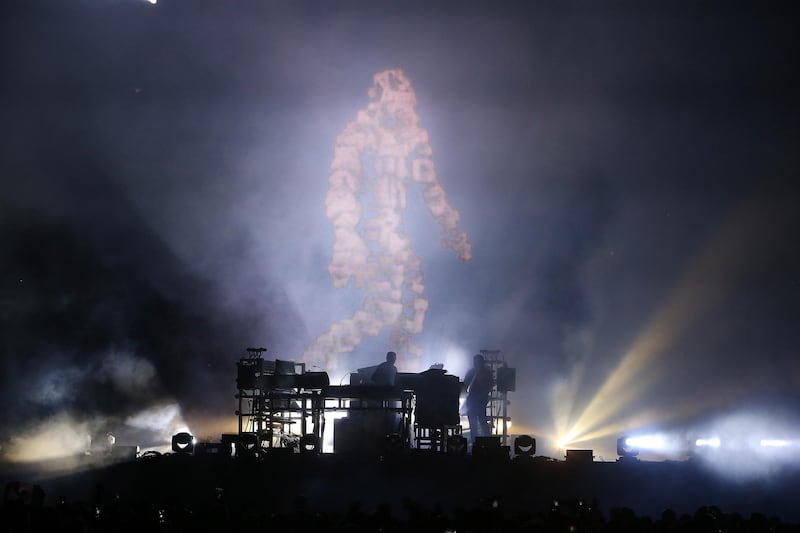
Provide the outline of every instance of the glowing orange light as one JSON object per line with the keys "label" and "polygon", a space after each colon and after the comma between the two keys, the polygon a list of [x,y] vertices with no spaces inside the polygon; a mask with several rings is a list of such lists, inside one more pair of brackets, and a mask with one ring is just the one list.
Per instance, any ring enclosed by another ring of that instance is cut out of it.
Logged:
{"label": "glowing orange light", "polygon": [[403,227],[403,213],[406,206],[406,189],[409,181],[421,184],[426,205],[444,232],[442,245],[459,253],[460,260],[471,260],[471,244],[466,234],[458,230],[460,214],[448,204],[444,190],[438,180],[427,131],[419,126],[419,118],[415,111],[416,97],[410,81],[400,69],[390,69],[376,74],[369,95],[372,100],[337,137],[326,199],[326,213],[334,228],[333,254],[328,269],[335,287],[346,287],[352,279],[355,286],[367,292],[363,306],[350,317],[333,324],[302,354],[305,363],[329,369],[335,368],[337,355],[352,352],[365,336],[375,336],[390,327],[389,348],[398,354],[398,364],[417,371],[421,349],[411,343],[412,337],[423,330],[428,301],[424,294],[424,281],[420,260],[413,250]]}

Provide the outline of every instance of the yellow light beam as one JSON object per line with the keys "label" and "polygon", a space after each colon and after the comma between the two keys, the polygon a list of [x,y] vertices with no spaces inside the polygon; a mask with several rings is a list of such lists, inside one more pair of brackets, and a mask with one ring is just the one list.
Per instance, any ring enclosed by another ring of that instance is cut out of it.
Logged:
{"label": "yellow light beam", "polygon": [[580,436],[598,427],[617,413],[621,407],[635,401],[645,389],[636,382],[653,382],[661,378],[646,373],[652,361],[710,310],[721,303],[729,292],[729,288],[758,259],[760,248],[767,239],[759,239],[768,230],[768,222],[776,222],[768,216],[770,204],[761,196],[745,202],[732,213],[709,240],[709,246],[690,263],[663,305],[583,411],[567,433],[573,436]]}

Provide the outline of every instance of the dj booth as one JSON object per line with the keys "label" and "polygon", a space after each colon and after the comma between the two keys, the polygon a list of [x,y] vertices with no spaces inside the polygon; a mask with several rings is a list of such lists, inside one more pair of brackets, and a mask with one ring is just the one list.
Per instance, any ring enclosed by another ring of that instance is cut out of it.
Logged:
{"label": "dj booth", "polygon": [[[398,373],[393,387],[377,386],[366,383],[343,385],[330,385],[327,372],[305,372],[305,364],[279,360],[271,361],[259,357],[242,358],[237,364],[238,435],[234,442],[244,451],[261,452],[284,448],[319,453],[331,427],[326,429],[326,418],[333,421],[334,453],[379,453],[387,447],[444,449],[448,437],[460,436],[459,396],[461,388],[459,378],[437,368],[418,373]],[[355,373],[351,378],[351,383],[360,381]]]}

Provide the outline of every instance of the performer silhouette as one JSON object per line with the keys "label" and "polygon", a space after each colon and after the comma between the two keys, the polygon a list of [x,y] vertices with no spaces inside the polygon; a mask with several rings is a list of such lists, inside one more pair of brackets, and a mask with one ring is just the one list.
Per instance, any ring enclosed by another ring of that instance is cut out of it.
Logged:
{"label": "performer silhouette", "polygon": [[487,418],[486,411],[490,394],[494,385],[494,379],[491,370],[486,363],[483,354],[476,354],[473,358],[473,367],[467,373],[464,380],[467,390],[467,396],[465,401],[470,431],[471,439],[474,444],[475,437],[491,435],[491,427]]}
{"label": "performer silhouette", "polygon": [[395,384],[397,371],[395,364],[396,360],[396,352],[391,351],[386,354],[386,360],[378,366],[372,376],[372,383],[378,386],[394,386]]}

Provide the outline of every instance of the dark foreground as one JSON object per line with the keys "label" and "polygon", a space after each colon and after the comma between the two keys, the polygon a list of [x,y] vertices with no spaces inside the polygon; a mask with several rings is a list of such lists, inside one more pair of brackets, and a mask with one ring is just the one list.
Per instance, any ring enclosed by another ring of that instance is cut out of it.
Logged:
{"label": "dark foreground", "polygon": [[165,455],[109,464],[90,457],[76,459],[69,473],[41,475],[45,466],[4,466],[1,479],[5,489],[0,531],[438,531],[800,531],[794,524],[800,523],[800,470],[784,471],[767,479],[723,480],[696,462],[563,462],[540,457],[498,458],[455,457],[442,454],[410,453],[382,458],[339,455],[275,454],[260,458],[230,458]]}

